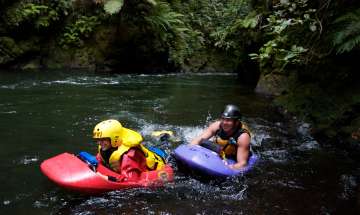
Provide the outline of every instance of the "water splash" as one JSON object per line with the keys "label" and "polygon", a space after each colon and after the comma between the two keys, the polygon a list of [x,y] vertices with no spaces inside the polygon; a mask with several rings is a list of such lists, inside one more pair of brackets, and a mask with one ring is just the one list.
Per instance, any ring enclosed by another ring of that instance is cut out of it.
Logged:
{"label": "water splash", "polygon": [[347,200],[355,196],[357,186],[356,177],[351,175],[346,175],[344,174],[340,176],[340,185],[342,185],[342,191],[340,194],[340,198],[346,200]]}
{"label": "water splash", "polygon": [[290,156],[288,151],[284,149],[276,149],[272,150],[269,150],[263,151],[260,153],[262,158],[268,160],[269,160],[275,163],[284,163],[288,161],[288,157]]}
{"label": "water splash", "polygon": [[320,148],[320,147],[319,143],[315,140],[312,139],[312,140],[305,141],[300,144],[302,145],[297,146],[296,149],[302,151],[316,150]]}
{"label": "water splash", "polygon": [[36,163],[39,161],[39,157],[37,156],[32,156],[26,155],[18,161],[15,161],[15,163],[22,165],[27,165],[31,164]]}
{"label": "water splash", "polygon": [[5,112],[0,112],[0,113],[5,114],[15,114],[18,112],[16,111],[3,111]]}

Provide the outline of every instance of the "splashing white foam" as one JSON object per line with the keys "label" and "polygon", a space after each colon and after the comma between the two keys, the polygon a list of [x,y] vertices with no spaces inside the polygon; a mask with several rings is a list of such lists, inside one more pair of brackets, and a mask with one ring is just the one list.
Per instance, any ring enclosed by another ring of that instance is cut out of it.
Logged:
{"label": "splashing white foam", "polygon": [[29,156],[25,156],[17,163],[21,164],[26,165],[33,163],[35,163],[40,159],[36,156],[33,157]]}

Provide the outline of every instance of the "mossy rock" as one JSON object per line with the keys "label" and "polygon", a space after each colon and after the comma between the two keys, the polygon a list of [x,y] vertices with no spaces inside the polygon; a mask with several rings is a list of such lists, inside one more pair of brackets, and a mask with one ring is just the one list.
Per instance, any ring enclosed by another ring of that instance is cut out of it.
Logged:
{"label": "mossy rock", "polygon": [[[347,143],[352,143],[359,140],[352,137],[357,138],[360,133],[359,129],[360,127],[360,91],[359,87],[350,86],[341,90],[331,89],[325,89],[316,84],[304,84],[298,83],[291,86],[286,94],[279,96],[274,99],[274,104],[281,107],[291,113],[296,115],[302,120],[311,123],[313,126],[313,134],[319,138],[335,144]],[[343,96],[345,95],[352,95],[350,96]],[[348,147],[345,144],[344,147]]]}
{"label": "mossy rock", "polygon": [[257,93],[270,96],[278,96],[285,93],[288,90],[289,86],[289,77],[281,74],[276,74],[270,73],[265,75],[263,74],[261,75],[255,90]]}
{"label": "mossy rock", "polygon": [[17,57],[23,54],[24,52],[17,44],[17,42],[13,39],[9,37],[0,37],[0,47],[2,51],[2,55],[0,57],[0,64],[4,64],[8,63],[12,61]]}
{"label": "mossy rock", "polygon": [[192,56],[191,58],[187,59],[184,65],[182,65],[182,70],[186,72],[204,73],[229,72],[234,72],[236,69],[236,63],[233,59],[232,57],[228,57],[225,52],[216,51],[216,50],[212,51],[206,50],[200,50],[202,51],[195,52]]}
{"label": "mossy rock", "polygon": [[85,69],[95,70],[97,62],[103,59],[102,55],[96,47],[90,47],[78,48],[66,49],[58,47],[54,47],[52,52],[50,54],[44,61],[45,67],[51,69],[72,68],[76,69],[80,69],[87,68]]}
{"label": "mossy rock", "polygon": [[40,63],[40,59],[38,58],[33,60],[32,60],[26,63],[19,68],[22,70],[37,70],[41,68],[43,66]]}
{"label": "mossy rock", "polygon": [[97,53],[102,54],[100,55],[94,56],[97,58],[102,58],[103,56],[104,55],[109,52],[109,49],[111,49],[111,45],[116,39],[117,34],[116,33],[116,26],[101,26],[103,27],[99,27],[95,33],[94,37],[94,41],[91,41],[89,42],[95,45],[90,45],[98,50]]}

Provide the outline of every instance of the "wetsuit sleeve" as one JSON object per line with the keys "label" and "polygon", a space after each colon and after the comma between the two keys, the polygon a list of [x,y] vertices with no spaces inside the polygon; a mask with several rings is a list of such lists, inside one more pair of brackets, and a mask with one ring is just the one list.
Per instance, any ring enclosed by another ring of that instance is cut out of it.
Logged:
{"label": "wetsuit sleeve", "polygon": [[121,160],[120,163],[120,169],[121,175],[129,181],[135,181],[140,179],[142,171],[146,171],[146,159],[143,153],[143,152],[138,149],[130,149],[127,153],[123,155]]}

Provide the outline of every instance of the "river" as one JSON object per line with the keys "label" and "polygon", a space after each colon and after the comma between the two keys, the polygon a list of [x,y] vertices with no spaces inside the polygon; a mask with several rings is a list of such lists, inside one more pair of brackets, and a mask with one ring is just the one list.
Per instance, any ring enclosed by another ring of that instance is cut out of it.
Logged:
{"label": "river", "polygon": [[[230,74],[200,74],[134,75],[103,75],[78,72],[1,72],[0,77],[0,133],[1,137],[0,164],[0,214],[198,214],[357,214],[359,210],[357,185],[359,176],[360,165],[347,156],[346,152],[330,147],[323,147],[311,138],[303,127],[289,122],[271,108],[269,99],[255,94],[252,89],[240,85],[237,76]],[[220,182],[199,180],[178,170],[174,161],[175,181],[162,188],[152,189],[135,189],[111,192],[96,196],[84,196],[69,192],[58,187],[49,181],[40,171],[39,165],[43,160],[66,151],[73,153],[84,151],[95,153],[96,145],[91,138],[93,126],[102,120],[112,118],[117,119],[125,126],[141,132],[146,139],[145,144],[159,146],[170,152],[178,145],[174,144],[163,146],[149,136],[153,130],[173,130],[178,138],[187,141],[199,134],[207,124],[218,117],[222,109],[228,103],[233,103],[239,106],[253,134],[252,147],[260,157],[260,161],[250,174]]]}

